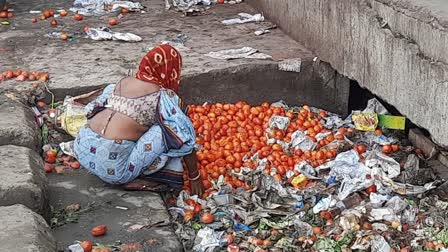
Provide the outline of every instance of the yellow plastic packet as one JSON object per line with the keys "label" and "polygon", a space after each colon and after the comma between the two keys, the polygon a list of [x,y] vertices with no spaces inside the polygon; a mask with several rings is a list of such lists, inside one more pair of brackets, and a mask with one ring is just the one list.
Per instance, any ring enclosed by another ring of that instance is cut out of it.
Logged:
{"label": "yellow plastic packet", "polygon": [[308,179],[305,175],[301,174],[293,178],[293,181],[292,179],[291,183],[296,189],[304,188],[306,186]]}
{"label": "yellow plastic packet", "polygon": [[80,106],[72,104],[66,104],[64,110],[64,112],[60,115],[59,119],[61,124],[61,128],[62,128],[72,136],[75,137],[77,136],[80,130],[87,122],[87,118],[84,112],[84,106]]}
{"label": "yellow plastic packet", "polygon": [[377,127],[378,123],[378,115],[375,113],[357,113],[352,115],[352,119],[354,123],[357,130],[366,131],[375,131]]}

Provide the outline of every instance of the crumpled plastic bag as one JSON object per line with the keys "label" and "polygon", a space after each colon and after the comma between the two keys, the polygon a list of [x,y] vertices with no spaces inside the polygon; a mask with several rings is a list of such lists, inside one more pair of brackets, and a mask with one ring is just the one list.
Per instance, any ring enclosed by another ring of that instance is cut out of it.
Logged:
{"label": "crumpled plastic bag", "polygon": [[174,9],[178,11],[189,12],[194,12],[193,7],[197,5],[201,4],[206,6],[211,5],[211,0],[165,0],[165,8],[168,10],[172,8],[170,7],[174,7]]}
{"label": "crumpled plastic bag", "polygon": [[93,40],[101,41],[102,40],[116,40],[128,42],[138,42],[142,41],[142,38],[132,33],[126,33],[114,32],[110,29],[106,27],[100,27],[98,28],[89,28],[86,32],[87,36]]}
{"label": "crumpled plastic bag", "polygon": [[261,13],[253,15],[246,13],[239,13],[238,15],[242,18],[237,18],[224,20],[221,22],[225,25],[241,24],[251,22],[260,22],[264,21],[264,17]]}
{"label": "crumpled plastic bag", "polygon": [[400,175],[400,164],[394,159],[384,154],[377,150],[376,150],[369,152],[366,158],[365,164],[367,168],[374,169],[374,168],[378,169],[379,173],[378,175],[392,179]]}
{"label": "crumpled plastic bag", "polygon": [[211,249],[215,248],[220,246],[220,240],[221,238],[224,233],[224,231],[216,232],[212,229],[208,227],[206,227],[199,230],[196,236],[193,249],[198,252],[204,252],[210,248]]}
{"label": "crumpled plastic bag", "polygon": [[61,112],[58,118],[61,124],[61,128],[65,130],[69,134],[74,137],[76,137],[83,126],[87,123],[87,119],[86,115],[84,111],[84,105],[78,105],[72,102],[73,101],[69,99],[64,101],[64,104],[58,108]]}
{"label": "crumpled plastic bag", "polygon": [[306,134],[306,132],[298,130],[297,130],[291,135],[291,139],[290,148],[299,149],[303,150],[301,151],[313,150],[317,147],[316,143],[311,140]]}
{"label": "crumpled plastic bag", "polygon": [[385,237],[383,237],[379,235],[375,235],[371,242],[371,251],[374,252],[382,252],[391,251],[391,247],[390,246],[384,238]]}
{"label": "crumpled plastic bag", "polygon": [[95,15],[97,16],[106,14],[110,12],[114,12],[120,10],[120,8],[126,8],[132,11],[142,10],[143,6],[138,2],[125,1],[109,0],[75,0],[72,8],[71,6],[70,11],[86,16],[90,16]]}
{"label": "crumpled plastic bag", "polygon": [[272,129],[286,130],[287,129],[290,122],[290,120],[288,117],[278,116],[272,116],[269,121],[269,128]]}
{"label": "crumpled plastic bag", "polygon": [[272,58],[271,56],[263,53],[258,53],[258,50],[251,47],[241,47],[243,48],[234,49],[230,49],[218,51],[208,52],[210,53],[205,54],[206,56],[217,59],[222,59],[226,60],[237,59],[245,58],[250,59],[268,59]]}
{"label": "crumpled plastic bag", "polygon": [[376,208],[380,208],[389,198],[389,196],[387,195],[378,194],[374,192],[371,192],[369,196],[370,202],[372,206],[372,207]]}
{"label": "crumpled plastic bag", "polygon": [[365,109],[361,112],[365,113],[369,113],[384,114],[389,114],[388,110],[380,103],[378,99],[374,98],[373,98],[369,100],[367,105]]}

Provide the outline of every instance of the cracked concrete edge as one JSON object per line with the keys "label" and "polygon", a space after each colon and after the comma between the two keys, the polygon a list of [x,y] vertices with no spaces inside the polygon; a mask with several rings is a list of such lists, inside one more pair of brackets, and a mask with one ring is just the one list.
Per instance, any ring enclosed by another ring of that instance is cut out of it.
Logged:
{"label": "cracked concrete edge", "polygon": [[[0,122],[0,145],[14,145],[28,147],[40,153],[41,141],[40,129],[36,122],[34,113],[29,106],[27,106],[20,96],[13,100],[5,95],[7,92],[0,94],[0,117],[3,118]],[[14,93],[8,93],[11,95]]]}
{"label": "cracked concrete edge", "polygon": [[41,157],[33,150],[26,147],[10,145],[6,145],[4,146],[0,146],[0,156],[2,156],[0,163],[4,180],[0,184],[0,206],[5,206],[18,204],[22,204],[34,211],[42,215],[46,220],[50,220],[51,210],[49,205],[48,188],[48,181],[43,171],[43,162]]}
{"label": "cracked concrete edge", "polygon": [[448,17],[439,12],[436,6],[417,0],[373,0],[383,4],[387,5],[391,7],[396,11],[404,14],[409,17],[431,25],[435,28],[440,30],[447,31],[448,25]]}
{"label": "cracked concrete edge", "polygon": [[25,206],[17,203],[16,205],[0,207],[0,223],[2,223],[2,227],[0,230],[0,251],[20,251],[27,252],[31,251],[36,252],[57,252],[56,242],[50,231],[50,228],[43,218]]}
{"label": "cracked concrete edge", "polygon": [[[444,144],[448,144],[448,132],[444,130],[448,127],[447,115],[448,105],[445,100],[448,95],[448,66],[442,62],[448,62],[448,51],[444,50],[448,37],[444,31],[438,30],[425,23],[414,20],[394,10],[389,6],[375,0],[365,0],[361,1],[299,0],[280,1],[268,0],[252,0],[248,2],[255,6],[269,18],[275,22],[287,33],[313,51],[324,61],[328,62],[340,73],[350,78],[358,81],[360,85],[394,106],[414,123],[428,130],[436,141]],[[390,28],[379,23],[378,17],[384,19]]]}

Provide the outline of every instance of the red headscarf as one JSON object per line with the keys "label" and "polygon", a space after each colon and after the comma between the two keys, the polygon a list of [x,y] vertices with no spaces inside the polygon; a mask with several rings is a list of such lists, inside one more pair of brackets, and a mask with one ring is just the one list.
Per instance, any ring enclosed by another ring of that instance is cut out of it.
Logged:
{"label": "red headscarf", "polygon": [[182,63],[182,58],[179,52],[175,48],[167,44],[163,44],[165,45],[160,45],[150,50],[143,58],[140,63],[139,69],[135,77],[143,81],[152,83],[160,85],[165,88],[178,92],[179,87]]}

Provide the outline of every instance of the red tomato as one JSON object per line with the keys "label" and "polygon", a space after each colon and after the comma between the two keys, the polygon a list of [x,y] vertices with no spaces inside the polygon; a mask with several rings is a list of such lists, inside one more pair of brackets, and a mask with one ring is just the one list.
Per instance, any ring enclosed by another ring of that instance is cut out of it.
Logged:
{"label": "red tomato", "polygon": [[207,212],[205,213],[203,213],[201,217],[201,221],[205,224],[209,224],[213,222],[214,222],[214,216],[211,214]]}

